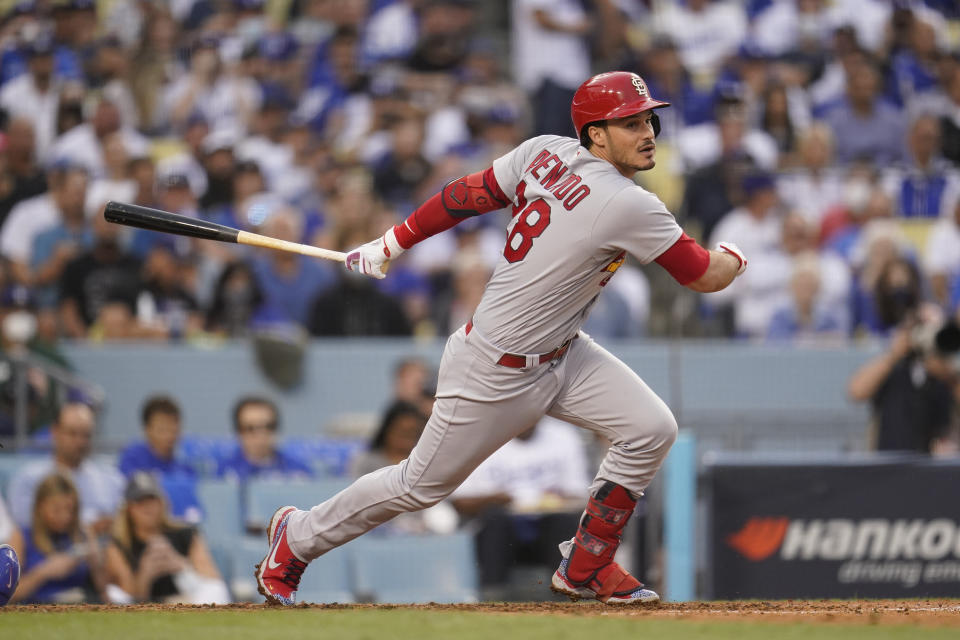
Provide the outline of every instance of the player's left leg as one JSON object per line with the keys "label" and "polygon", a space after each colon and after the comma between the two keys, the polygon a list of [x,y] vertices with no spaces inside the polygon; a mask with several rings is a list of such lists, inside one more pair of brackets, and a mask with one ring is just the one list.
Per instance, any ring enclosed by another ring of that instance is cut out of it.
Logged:
{"label": "player's left leg", "polygon": [[612,442],[590,491],[591,496],[574,538],[561,544],[562,562],[552,581],[552,588],[573,598],[594,598],[608,603],[659,602],[659,595],[645,587],[613,560],[623,532],[636,503],[662,463],[676,437],[677,427],[675,419],[666,404],[628,367],[589,338],[574,341],[569,354],[559,366],[564,380],[563,389],[548,414],[598,432]]}

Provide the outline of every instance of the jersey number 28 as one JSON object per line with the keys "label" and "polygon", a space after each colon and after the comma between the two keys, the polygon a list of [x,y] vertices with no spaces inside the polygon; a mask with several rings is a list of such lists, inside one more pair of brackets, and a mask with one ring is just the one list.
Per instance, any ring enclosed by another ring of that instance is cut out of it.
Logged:
{"label": "jersey number 28", "polygon": [[517,218],[511,231],[508,236],[504,250],[504,256],[510,264],[523,260],[533,245],[533,239],[541,235],[550,222],[551,207],[544,199],[538,198],[528,204],[524,195],[526,183],[522,181],[517,184],[516,193],[517,203],[512,207],[513,215]]}

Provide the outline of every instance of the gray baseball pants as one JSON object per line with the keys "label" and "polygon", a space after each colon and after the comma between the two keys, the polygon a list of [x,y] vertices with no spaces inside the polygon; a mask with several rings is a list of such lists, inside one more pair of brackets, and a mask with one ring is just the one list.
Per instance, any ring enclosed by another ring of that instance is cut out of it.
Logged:
{"label": "gray baseball pants", "polygon": [[427,426],[407,460],[363,476],[341,492],[308,511],[298,511],[290,516],[287,529],[288,542],[296,555],[308,562],[402,513],[426,508],[443,500],[490,454],[547,414],[601,434],[612,443],[591,486],[591,495],[606,481],[613,481],[638,497],[655,475],[676,437],[677,424],[669,408],[631,369],[581,332],[563,357],[545,364],[516,369],[496,364],[502,353],[484,339],[475,327],[468,335],[463,326],[449,338],[441,360],[436,402]]}

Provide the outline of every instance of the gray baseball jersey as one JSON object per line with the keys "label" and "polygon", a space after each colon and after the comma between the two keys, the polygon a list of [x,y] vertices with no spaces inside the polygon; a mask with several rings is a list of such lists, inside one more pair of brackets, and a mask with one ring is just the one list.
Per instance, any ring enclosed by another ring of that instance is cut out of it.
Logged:
{"label": "gray baseball jersey", "polygon": [[621,175],[611,164],[592,155],[574,139],[556,136],[541,136],[528,140],[493,163],[495,177],[504,194],[515,199],[504,251],[474,315],[474,324],[489,341],[509,352],[536,353],[549,351],[577,333],[594,301],[628,252],[644,264],[651,262],[678,240],[683,231],[658,198]]}
{"label": "gray baseball jersey", "polygon": [[[300,559],[311,560],[399,514],[431,506],[451,493],[487,456],[547,414],[599,433],[611,443],[591,488],[593,492],[607,480],[617,483],[636,495],[641,494],[661,464],[676,436],[677,425],[668,407],[633,371],[579,330],[595,298],[629,252],[644,263],[653,260],[680,238],[682,231],[660,200],[619,174],[612,165],[593,156],[575,140],[551,135],[531,139],[493,163],[495,176],[503,192],[514,197],[513,213],[503,253],[475,314],[473,328],[460,327],[448,340],[440,365],[436,401],[426,428],[407,460],[363,476],[351,486],[308,511],[297,511],[289,517],[287,540]],[[562,356],[542,363],[532,355],[549,352],[576,336]],[[504,354],[526,355],[527,366],[517,368],[501,364]]]}

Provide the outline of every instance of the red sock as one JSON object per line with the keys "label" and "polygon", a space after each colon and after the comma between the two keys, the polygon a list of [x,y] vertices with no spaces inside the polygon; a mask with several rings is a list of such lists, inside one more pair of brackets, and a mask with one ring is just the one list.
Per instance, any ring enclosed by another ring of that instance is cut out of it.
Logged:
{"label": "red sock", "polygon": [[624,488],[608,481],[589,501],[575,538],[567,569],[567,575],[573,582],[581,582],[589,579],[601,568],[611,563],[621,541],[622,532],[637,502]]}

